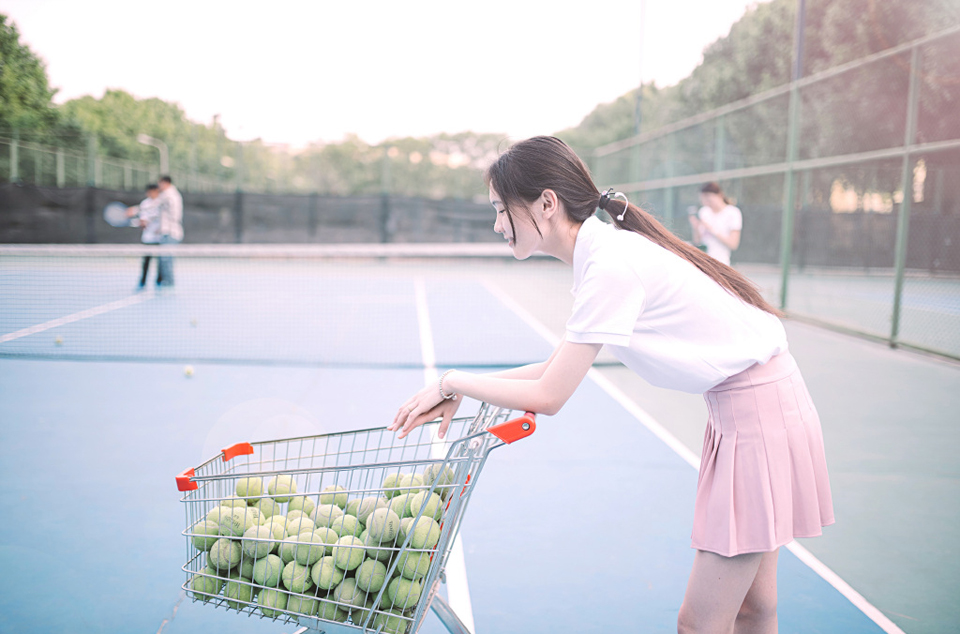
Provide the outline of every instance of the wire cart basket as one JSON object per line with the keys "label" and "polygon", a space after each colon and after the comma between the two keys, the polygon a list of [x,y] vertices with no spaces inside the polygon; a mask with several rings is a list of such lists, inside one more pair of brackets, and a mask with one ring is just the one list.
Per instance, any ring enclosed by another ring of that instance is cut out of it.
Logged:
{"label": "wire cart basket", "polygon": [[431,606],[448,628],[463,628],[437,592],[449,554],[480,472],[492,450],[534,433],[535,417],[530,412],[510,421],[510,411],[482,404],[476,416],[453,419],[444,440],[437,439],[438,421],[422,425],[402,440],[383,428],[233,445],[199,466],[186,470],[176,478],[186,515],[184,580],[182,587],[192,599],[252,617],[267,618],[301,626],[299,632],[345,633],[370,632],[400,634],[417,632]]}

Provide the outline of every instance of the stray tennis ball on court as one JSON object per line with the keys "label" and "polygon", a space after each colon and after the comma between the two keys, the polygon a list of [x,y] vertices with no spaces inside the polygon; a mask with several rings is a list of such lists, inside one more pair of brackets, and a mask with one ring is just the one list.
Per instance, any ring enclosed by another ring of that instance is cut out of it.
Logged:
{"label": "stray tennis ball on court", "polygon": [[320,619],[331,621],[342,622],[346,621],[348,614],[345,610],[344,612],[335,602],[319,599],[318,602],[318,608],[315,615]]}
{"label": "stray tennis ball on court", "polygon": [[292,592],[299,593],[304,593],[312,587],[313,583],[310,576],[311,570],[308,566],[301,565],[295,561],[291,561],[285,565],[282,574],[282,581],[284,586]]}
{"label": "stray tennis ball on court", "polygon": [[395,539],[398,534],[401,519],[393,510],[382,508],[374,511],[368,519],[367,525],[367,529],[371,538],[385,541]]}
{"label": "stray tennis ball on court", "polygon": [[218,595],[223,585],[224,581],[216,576],[216,571],[206,566],[200,573],[194,575],[191,580],[190,585],[191,590],[196,592],[195,597],[205,602],[213,598],[205,595]]}
{"label": "stray tennis ball on court", "polygon": [[308,515],[316,508],[316,504],[309,498],[305,496],[295,496],[289,499],[287,510],[288,512],[288,517],[290,511],[298,510],[303,512],[304,514]]}
{"label": "stray tennis ball on court", "polygon": [[334,546],[332,554],[336,565],[343,570],[353,570],[360,566],[364,558],[365,550],[365,545],[359,538],[352,536],[344,536],[339,539]]}
{"label": "stray tennis ball on court", "polygon": [[392,510],[402,519],[409,516],[410,501],[413,496],[407,492],[396,496],[390,500],[389,508]]}
{"label": "stray tennis ball on court", "polygon": [[409,516],[416,517],[423,509],[423,517],[429,517],[435,520],[439,521],[443,513],[443,502],[438,494],[427,491],[421,491],[413,495],[410,499],[408,511]]}
{"label": "stray tennis ball on court", "polygon": [[242,549],[248,558],[256,560],[264,557],[272,551],[276,545],[272,531],[268,526],[252,526],[244,532],[243,536]]}
{"label": "stray tennis ball on court", "polygon": [[262,495],[263,489],[263,482],[261,478],[253,477],[242,478],[236,481],[235,490],[237,496],[246,500],[249,505],[252,499],[257,499]]}
{"label": "stray tennis ball on court", "polygon": [[357,518],[351,515],[344,514],[333,521],[330,527],[333,530],[341,537],[349,535],[358,536],[363,532],[363,527]]}
{"label": "stray tennis ball on court", "polygon": [[280,611],[286,609],[289,595],[281,591],[268,588],[260,591],[257,598],[258,607],[264,615],[270,618],[283,615]]}
{"label": "stray tennis ball on court", "polygon": [[195,318],[191,318],[190,322],[191,326],[196,327],[198,323],[198,320]]}
{"label": "stray tennis ball on court", "polygon": [[364,531],[360,538],[363,542],[366,548],[366,556],[379,561],[384,562],[388,561],[392,555],[395,544],[395,540],[391,540],[375,539],[370,536],[368,531]]}
{"label": "stray tennis ball on court", "polygon": [[269,495],[273,496],[276,501],[280,503],[284,503],[289,501],[293,494],[297,492],[296,483],[292,475],[279,475],[269,480],[267,488]]}
{"label": "stray tennis ball on court", "polygon": [[389,584],[387,588],[386,595],[389,602],[396,608],[404,610],[409,609],[417,605],[421,594],[421,587],[419,582],[410,580],[403,577],[395,577]]}
{"label": "stray tennis ball on court", "polygon": [[224,596],[227,597],[227,605],[231,608],[239,610],[243,609],[248,603],[252,603],[255,589],[253,586],[240,580],[232,580],[227,582],[224,588]]}
{"label": "stray tennis ball on court", "polygon": [[372,624],[372,629],[383,634],[405,634],[411,622],[410,618],[404,615],[402,610],[396,609],[390,609],[385,612],[379,612],[376,614]]}
{"label": "stray tennis ball on court", "polygon": [[54,342],[56,346],[61,346],[63,343],[63,339],[61,336],[57,336],[56,338],[55,336]]}
{"label": "stray tennis ball on court", "polygon": [[357,586],[361,589],[367,592],[378,592],[386,581],[387,568],[384,564],[374,559],[366,559],[356,570],[355,577]]}
{"label": "stray tennis ball on court", "polygon": [[347,577],[334,590],[332,594],[332,598],[341,603],[345,603],[352,607],[362,608],[366,605],[367,597],[367,593],[358,587],[356,579],[352,577]]}
{"label": "stray tennis ball on court", "polygon": [[193,376],[194,374],[194,369],[192,365],[188,365],[186,366],[185,366],[183,371],[185,376],[189,378]]}
{"label": "stray tennis ball on court", "polygon": [[280,557],[276,555],[271,554],[263,558],[256,561],[253,567],[252,579],[257,583],[264,586],[275,587],[279,585],[284,564]]}
{"label": "stray tennis ball on court", "polygon": [[206,519],[196,525],[190,530],[194,534],[192,538],[192,542],[197,549],[201,551],[208,551],[219,537],[220,529],[219,523],[210,519]]}
{"label": "stray tennis ball on court", "polygon": [[408,474],[400,477],[398,482],[399,490],[399,494],[414,494],[418,492],[423,484],[423,479],[421,475],[417,474]]}
{"label": "stray tennis ball on court", "polygon": [[411,580],[418,580],[425,576],[429,571],[431,561],[431,557],[430,553],[420,553],[408,551],[400,555],[397,561],[397,569],[402,577]]}
{"label": "stray tennis ball on court", "polygon": [[343,512],[338,506],[331,504],[321,504],[312,511],[309,516],[315,523],[317,527],[330,527],[336,519],[342,516]]}
{"label": "stray tennis ball on court", "polygon": [[338,485],[331,485],[323,489],[319,498],[320,504],[333,504],[342,509],[346,506],[348,499],[348,495],[343,487]]}
{"label": "stray tennis ball on court", "polygon": [[257,508],[260,512],[262,517],[265,519],[271,518],[280,512],[280,505],[273,498],[262,498],[257,500],[252,504],[253,508]]}
{"label": "stray tennis ball on court", "polygon": [[341,583],[344,577],[344,572],[335,565],[334,557],[330,554],[321,558],[314,563],[311,569],[311,578],[313,582],[319,589],[327,591],[331,590]]}
{"label": "stray tennis ball on court", "polygon": [[235,541],[225,538],[220,538],[212,545],[207,557],[211,567],[219,571],[225,571],[239,564],[242,552],[240,544]]}
{"label": "stray tennis ball on court", "polygon": [[426,517],[422,517],[410,527],[410,546],[415,549],[431,549],[435,547],[439,540],[441,532],[439,524],[431,518]]}
{"label": "stray tennis ball on court", "polygon": [[302,596],[291,595],[288,600],[287,609],[288,611],[307,616],[314,616],[318,609],[318,599],[300,597]]}

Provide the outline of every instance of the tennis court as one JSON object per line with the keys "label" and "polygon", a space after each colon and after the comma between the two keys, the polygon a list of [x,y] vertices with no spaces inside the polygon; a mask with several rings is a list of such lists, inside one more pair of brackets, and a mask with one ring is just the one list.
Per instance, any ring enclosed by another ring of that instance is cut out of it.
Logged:
{"label": "tennis court", "polygon": [[[134,292],[141,251],[122,246],[33,251],[7,248],[0,258],[0,390],[2,503],[9,519],[0,529],[0,559],[9,579],[0,599],[0,629],[7,631],[291,632],[296,628],[195,603],[183,596],[183,511],[173,477],[232,443],[384,426],[403,399],[423,384],[426,372],[451,367],[489,369],[543,360],[561,332],[569,305],[569,271],[548,261],[517,263],[480,249],[469,259],[391,249],[362,253],[252,249],[178,251],[173,292]],[[461,527],[465,574],[446,578],[455,609],[468,585],[475,632],[673,632],[694,552],[689,547],[703,401],[634,383],[616,365],[600,363],[559,415],[540,418],[534,436],[493,452]],[[958,562],[950,544],[957,537],[956,433],[951,421],[960,367],[791,322],[788,333],[822,415],[839,522],[820,539],[781,554],[779,580],[781,632],[948,632],[957,621]],[[881,412],[892,385],[919,396],[917,417]],[[872,403],[862,393],[857,364],[869,365],[878,394]],[[439,620],[430,615],[421,632],[444,632]],[[901,457],[893,468],[882,459],[885,451]],[[904,420],[914,427],[904,452]]]}

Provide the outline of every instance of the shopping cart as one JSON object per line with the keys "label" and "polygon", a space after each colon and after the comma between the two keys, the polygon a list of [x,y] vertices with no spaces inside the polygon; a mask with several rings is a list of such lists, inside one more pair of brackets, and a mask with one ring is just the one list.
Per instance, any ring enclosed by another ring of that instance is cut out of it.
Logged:
{"label": "shopping cart", "polygon": [[536,420],[532,412],[511,420],[509,411],[483,404],[475,417],[454,418],[444,441],[437,438],[438,422],[426,423],[402,440],[383,428],[234,445],[197,467],[188,469],[176,478],[186,513],[186,560],[182,587],[192,599],[239,613],[301,625],[299,632],[345,633],[350,632],[416,633],[431,606],[451,632],[463,626],[437,593],[453,543],[483,465],[492,450],[534,433]]}

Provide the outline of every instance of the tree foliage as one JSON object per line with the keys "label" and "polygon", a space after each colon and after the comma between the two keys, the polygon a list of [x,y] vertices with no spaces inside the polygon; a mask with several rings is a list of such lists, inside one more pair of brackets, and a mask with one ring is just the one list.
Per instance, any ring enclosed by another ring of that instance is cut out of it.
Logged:
{"label": "tree foliage", "polygon": [[4,15],[0,13],[0,126],[6,129],[43,130],[56,126],[58,119],[57,112],[52,103],[52,99],[56,91],[50,88],[44,63],[25,45],[19,42],[20,35],[16,25]]}

